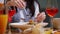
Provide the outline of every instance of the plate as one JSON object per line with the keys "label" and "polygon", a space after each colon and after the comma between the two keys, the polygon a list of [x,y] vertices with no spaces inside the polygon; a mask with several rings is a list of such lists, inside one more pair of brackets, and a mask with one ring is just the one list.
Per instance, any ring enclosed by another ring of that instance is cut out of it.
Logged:
{"label": "plate", "polygon": [[9,25],[13,27],[18,28],[22,30],[24,30],[28,28],[30,28],[34,25],[25,25],[29,23],[30,22],[20,22],[18,23],[10,23]]}
{"label": "plate", "polygon": [[30,23],[28,22],[19,22],[15,23],[11,23],[8,25],[24,25]]}

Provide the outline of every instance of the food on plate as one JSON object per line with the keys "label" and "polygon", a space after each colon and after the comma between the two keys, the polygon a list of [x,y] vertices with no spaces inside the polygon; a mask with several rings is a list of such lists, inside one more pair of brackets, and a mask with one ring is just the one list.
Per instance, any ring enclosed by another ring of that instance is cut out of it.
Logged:
{"label": "food on plate", "polygon": [[34,22],[31,18],[29,21],[29,25],[30,23],[31,25],[35,23]]}

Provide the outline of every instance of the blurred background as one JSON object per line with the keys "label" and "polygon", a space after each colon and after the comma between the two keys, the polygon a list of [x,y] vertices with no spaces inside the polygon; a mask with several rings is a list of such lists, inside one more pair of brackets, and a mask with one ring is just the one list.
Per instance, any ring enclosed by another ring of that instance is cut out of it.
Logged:
{"label": "blurred background", "polygon": [[[46,2],[48,1],[44,0],[38,0],[40,4],[41,9],[42,8],[46,8]],[[59,11],[58,14],[54,17],[59,18],[60,18],[60,10]],[[60,0],[57,0],[58,4],[58,8],[60,9],[60,5]]]}
{"label": "blurred background", "polygon": [[[47,0],[38,0],[39,4],[40,2],[40,7],[45,9],[46,8],[46,4]],[[60,9],[58,13],[55,17],[57,18],[60,18]],[[60,8],[60,0],[57,0],[58,6],[59,10]],[[0,1],[1,1],[2,0],[0,0]],[[9,1],[10,0],[8,0],[8,1]]]}

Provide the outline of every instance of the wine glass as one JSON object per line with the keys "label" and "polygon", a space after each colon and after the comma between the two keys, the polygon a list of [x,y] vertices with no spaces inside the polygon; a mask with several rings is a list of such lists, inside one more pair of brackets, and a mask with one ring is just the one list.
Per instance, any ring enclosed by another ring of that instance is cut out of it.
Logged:
{"label": "wine glass", "polygon": [[52,22],[53,18],[58,12],[58,5],[57,0],[47,0],[46,12],[48,15],[49,17],[50,15],[51,21],[51,26],[53,29],[53,23]]}

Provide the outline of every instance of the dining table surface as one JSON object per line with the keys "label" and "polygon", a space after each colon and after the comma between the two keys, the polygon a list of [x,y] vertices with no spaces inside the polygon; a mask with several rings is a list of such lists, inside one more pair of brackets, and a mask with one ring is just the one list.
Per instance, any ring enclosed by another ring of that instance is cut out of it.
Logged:
{"label": "dining table surface", "polygon": [[[34,27],[34,25],[31,25],[27,23],[25,24],[26,23],[22,24],[16,23],[15,24],[13,23],[8,24],[13,27],[15,27],[21,29],[23,31],[26,29]],[[18,32],[19,31],[13,30],[11,32],[11,28],[10,30],[8,30],[7,29],[6,34],[23,34]],[[58,31],[57,30],[52,30],[52,32],[50,33],[55,34],[53,33]],[[46,26],[48,24],[42,24]],[[49,32],[50,31],[46,31],[45,33]],[[50,28],[48,27],[44,29]],[[60,31],[59,30],[59,32],[60,32]]]}

